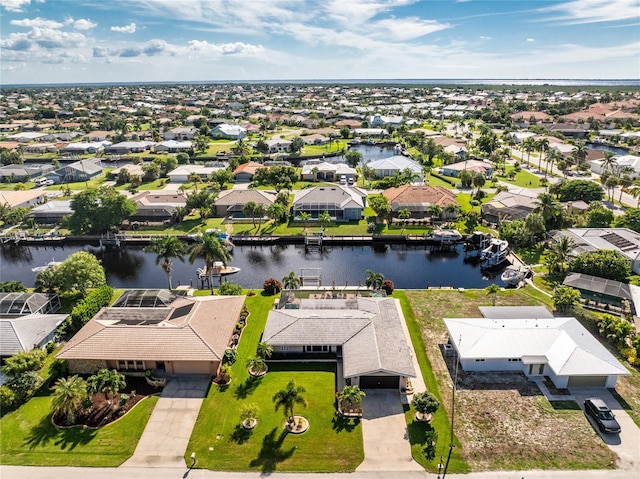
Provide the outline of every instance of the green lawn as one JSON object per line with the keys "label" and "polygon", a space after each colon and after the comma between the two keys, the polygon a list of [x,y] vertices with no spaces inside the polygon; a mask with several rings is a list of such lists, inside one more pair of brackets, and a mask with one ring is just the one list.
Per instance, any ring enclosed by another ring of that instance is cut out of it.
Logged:
{"label": "green lawn", "polygon": [[[447,453],[450,442],[450,433],[451,423],[445,408],[441,406],[435,414],[433,419],[430,423],[416,422],[414,418],[415,411],[413,407],[405,406],[405,416],[408,426],[409,437],[413,458],[428,471],[437,472],[441,453],[446,449]],[[406,292],[397,290],[392,294],[400,301],[425,384],[428,390],[442,402],[442,397],[424,345],[420,328],[408,298]],[[454,448],[449,466],[448,472],[457,473],[469,472],[469,467],[459,452],[461,447],[458,439],[454,437]],[[436,430],[438,437],[435,449],[427,446],[426,435],[427,430]]]}
{"label": "green lawn", "polygon": [[53,426],[50,419],[50,405],[51,397],[46,389],[46,395],[34,397],[18,409],[5,415],[0,421],[0,429],[2,433],[2,452],[0,459],[1,464],[43,466],[88,466],[117,467],[132,455],[158,398],[153,396],[143,400],[128,414],[116,422],[97,430],[77,427],[66,429],[59,429]]}
{"label": "green lawn", "polygon": [[[148,182],[144,182],[136,189],[141,190],[162,190],[166,184],[169,180],[166,178],[156,178],[158,179]],[[115,186],[115,189],[120,190],[127,190],[131,186],[131,182]]]}
{"label": "green lawn", "polygon": [[[273,471],[328,472],[353,471],[364,458],[361,427],[359,423],[340,421],[335,414],[335,364],[298,364],[286,363],[272,364],[268,373],[261,379],[250,379],[246,367],[247,358],[254,354],[275,297],[258,295],[247,298],[246,304],[251,314],[242,335],[238,351],[238,359],[232,368],[232,383],[224,389],[213,385],[202,407],[188,446],[185,457],[188,463],[191,452],[196,452],[198,460],[196,467],[219,470],[256,471],[268,472]],[[283,434],[285,417],[281,409],[276,412],[272,400],[273,395],[292,379],[306,390],[307,407],[298,406],[294,413],[305,416],[310,422],[310,429],[302,435]],[[240,428],[240,413],[244,405],[253,402],[258,408],[258,426],[250,432]]]}
{"label": "green lawn", "polygon": [[537,176],[524,169],[518,172],[513,180],[509,179],[508,172],[514,169],[514,167],[507,167],[507,175],[498,175],[498,178],[502,181],[521,187],[528,188],[537,188],[543,186],[541,183],[540,178]]}

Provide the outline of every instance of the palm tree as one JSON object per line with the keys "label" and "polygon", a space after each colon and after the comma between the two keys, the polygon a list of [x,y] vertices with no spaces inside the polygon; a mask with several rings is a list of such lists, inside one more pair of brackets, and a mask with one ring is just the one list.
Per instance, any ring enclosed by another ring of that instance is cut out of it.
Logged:
{"label": "palm tree", "polygon": [[214,292],[213,277],[214,263],[219,260],[225,267],[231,259],[231,255],[225,246],[219,238],[213,234],[206,233],[197,238],[195,243],[190,246],[188,259],[191,264],[199,257],[204,257],[206,270],[209,276],[209,281],[212,295]]}
{"label": "palm tree", "polygon": [[486,181],[484,174],[480,173],[476,173],[473,177],[472,182],[475,187],[477,187],[477,193],[479,193],[482,187],[485,185]]}
{"label": "palm tree", "polygon": [[169,290],[172,290],[171,274],[172,272],[172,259],[176,258],[183,262],[186,248],[183,242],[177,236],[166,236],[154,239],[143,251],[157,254],[155,262],[160,265],[163,270],[167,274]]}
{"label": "palm tree", "polygon": [[444,206],[444,212],[447,213],[447,218],[455,218],[460,211],[460,206],[456,204],[451,203]]}
{"label": "palm tree", "polygon": [[525,219],[525,224],[526,228],[529,233],[530,241],[530,245],[533,247],[536,236],[537,236],[545,232],[545,224],[543,216],[539,213],[531,212]]}
{"label": "palm tree", "polygon": [[282,282],[285,289],[297,289],[300,285],[301,280],[297,277],[293,271],[292,270],[289,274],[282,279]]}
{"label": "palm tree", "polygon": [[492,305],[495,306],[496,304],[497,297],[497,293],[500,292],[501,288],[496,284],[494,283],[484,289],[487,293],[487,295],[490,295],[492,300]]}
{"label": "palm tree", "polygon": [[563,235],[559,239],[551,244],[549,249],[552,255],[552,260],[550,263],[550,274],[556,272],[564,268],[564,266],[569,260],[572,252],[576,246],[575,242],[570,238]]}
{"label": "palm tree", "polygon": [[440,404],[438,400],[434,395],[427,391],[415,394],[411,402],[411,404],[418,413],[420,413],[423,418],[436,412]]}
{"label": "palm tree", "polygon": [[75,419],[75,414],[81,407],[83,401],[88,397],[87,384],[84,380],[77,375],[67,378],[59,378],[56,382],[53,388],[53,393],[51,401],[51,405],[54,416],[60,416],[64,418],[66,424],[72,424]]}
{"label": "palm tree", "polygon": [[199,175],[195,172],[191,172],[188,177],[188,182],[190,182],[194,184],[195,190],[197,193],[198,189],[198,184],[202,181]]}
{"label": "palm tree", "polygon": [[243,215],[251,217],[254,228],[256,226],[255,221],[257,204],[253,201],[249,201],[244,205],[243,210]]}
{"label": "palm tree", "polygon": [[264,341],[263,341],[258,344],[256,354],[259,357],[265,359],[270,358],[273,352],[273,347],[268,343]]}
{"label": "palm tree", "polygon": [[527,163],[530,163],[530,153],[536,149],[536,142],[533,137],[529,137],[524,140],[522,144],[522,150],[527,153]]}
{"label": "palm tree", "polygon": [[545,180],[547,177],[548,171],[552,171],[553,165],[554,161],[555,162],[563,156],[556,149],[550,148],[551,149],[547,149],[547,154],[545,159],[546,161],[545,176]]}
{"label": "palm tree", "polygon": [[628,190],[629,194],[635,198],[637,199],[637,207],[640,207],[640,179],[636,179]]}
{"label": "palm tree", "polygon": [[117,394],[122,389],[126,386],[126,381],[125,376],[114,369],[111,370],[107,369],[101,369],[94,375],[89,377],[87,381],[89,390],[93,392],[102,392],[109,404],[111,403],[110,398]]}
{"label": "palm tree", "polygon": [[551,193],[540,193],[535,203],[537,206],[533,211],[542,215],[546,227],[548,228],[551,223],[561,214],[562,208],[560,204]]}
{"label": "palm tree", "polygon": [[377,273],[370,270],[366,270],[367,277],[365,281],[366,286],[372,288],[370,289],[376,290],[380,289],[384,280],[384,277],[382,273]]}
{"label": "palm tree", "polygon": [[290,423],[295,423],[294,405],[299,404],[306,407],[306,402],[302,395],[306,391],[304,387],[296,387],[295,383],[292,379],[287,385],[286,389],[280,390],[272,397],[275,404],[276,411],[282,407],[286,416],[288,417]]}
{"label": "palm tree", "polygon": [[544,152],[548,151],[549,147],[549,142],[547,138],[540,138],[536,143],[537,148],[540,154],[538,170],[541,171],[541,166],[543,154]]}
{"label": "palm tree", "polygon": [[354,406],[359,406],[366,395],[367,394],[358,387],[360,386],[352,385],[345,385],[343,389],[339,393],[337,398],[341,405],[346,403],[348,405],[348,409],[354,409]]}
{"label": "palm tree", "polygon": [[435,205],[430,205],[427,210],[433,221],[435,219],[439,220],[441,217],[443,209],[438,205],[434,204]]}
{"label": "palm tree", "polygon": [[247,365],[250,371],[252,371],[258,375],[266,371],[267,367],[266,363],[264,359],[258,356],[252,357],[248,359]]}
{"label": "palm tree", "polygon": [[613,174],[614,167],[617,166],[617,159],[614,154],[614,153],[608,151],[604,153],[604,156],[601,163],[603,173],[609,171],[610,169]]}
{"label": "palm tree", "polygon": [[331,217],[328,211],[325,210],[319,214],[318,219],[322,229],[323,230],[329,225],[331,221]]}

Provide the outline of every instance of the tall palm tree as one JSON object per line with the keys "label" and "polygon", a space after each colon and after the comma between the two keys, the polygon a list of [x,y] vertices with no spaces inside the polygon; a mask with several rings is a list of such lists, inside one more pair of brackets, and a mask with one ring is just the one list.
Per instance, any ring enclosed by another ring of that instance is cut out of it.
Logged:
{"label": "tall palm tree", "polygon": [[602,160],[601,164],[603,173],[610,170],[613,174],[615,167],[618,165],[616,156],[612,152],[606,151]]}
{"label": "tall palm tree", "polygon": [[290,423],[295,423],[294,405],[299,404],[306,407],[306,401],[302,395],[307,390],[301,386],[296,387],[295,383],[293,380],[288,383],[286,388],[277,392],[273,397],[273,400],[275,404],[276,411],[282,407],[286,416],[288,417]]}
{"label": "tall palm tree", "polygon": [[530,137],[525,139],[522,143],[522,150],[527,153],[527,163],[530,163],[530,153],[536,149],[536,142],[533,137]]}
{"label": "tall palm tree", "polygon": [[365,282],[366,286],[372,288],[370,289],[376,290],[380,289],[384,281],[384,277],[382,273],[377,273],[371,270],[366,270],[366,274],[367,276]]}
{"label": "tall palm tree", "polygon": [[570,238],[563,235],[558,240],[553,242],[550,247],[550,250],[556,254],[556,259],[561,262],[564,263],[568,262],[572,252],[576,246],[575,242]]}
{"label": "tall palm tree", "polygon": [[557,217],[561,214],[562,208],[560,204],[551,193],[541,193],[534,203],[538,206],[533,211],[542,215],[545,225],[548,228]]}
{"label": "tall palm tree", "polygon": [[586,142],[578,142],[574,145],[575,147],[572,153],[572,155],[576,161],[576,165],[580,164],[580,163],[584,162],[587,156],[587,147],[585,143]]}
{"label": "tall palm tree", "polygon": [[438,205],[434,204],[435,205],[430,205],[428,208],[428,212],[432,219],[434,218],[439,220],[441,217],[443,209]]}
{"label": "tall palm tree", "polygon": [[552,171],[553,165],[555,162],[561,158],[561,154],[557,150],[552,148],[548,148],[547,150],[547,154],[545,159],[546,163],[545,174],[545,180],[547,177],[548,171]]}
{"label": "tall palm tree", "polygon": [[53,388],[53,393],[51,401],[51,406],[54,416],[62,416],[68,425],[74,422],[76,412],[80,409],[83,401],[88,397],[87,384],[84,380],[77,375],[66,378],[59,378],[56,382]]}
{"label": "tall palm tree", "polygon": [[331,221],[331,217],[329,212],[325,210],[319,214],[318,219],[322,229],[323,230],[329,225]]}
{"label": "tall palm tree", "polygon": [[542,161],[543,153],[547,152],[549,148],[549,142],[547,138],[540,138],[536,143],[537,148],[540,154],[539,161],[539,165],[538,170],[541,171],[541,165]]}
{"label": "tall palm tree", "polygon": [[640,207],[640,179],[636,179],[628,190],[629,194],[635,198],[637,199],[637,207]]}
{"label": "tall palm tree", "polygon": [[297,277],[293,271],[292,270],[289,274],[282,279],[282,282],[285,289],[297,289],[300,285],[301,280]]}
{"label": "tall palm tree", "polygon": [[204,257],[206,270],[209,276],[209,281],[212,295],[214,291],[213,282],[214,263],[219,260],[225,267],[231,259],[231,255],[221,240],[213,234],[206,233],[197,238],[195,243],[190,246],[188,259],[191,264],[199,257]]}
{"label": "tall palm tree", "polygon": [[172,290],[172,283],[171,278],[173,258],[177,258],[184,263],[184,255],[186,252],[185,244],[176,236],[166,236],[154,239],[143,251],[157,254],[155,262],[160,265],[167,275],[169,289]]}

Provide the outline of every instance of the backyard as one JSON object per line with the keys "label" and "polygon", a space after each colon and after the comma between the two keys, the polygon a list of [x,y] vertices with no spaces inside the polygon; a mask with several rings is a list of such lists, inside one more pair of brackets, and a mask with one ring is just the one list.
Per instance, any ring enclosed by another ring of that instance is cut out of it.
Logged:
{"label": "backyard", "polygon": [[[187,450],[187,457],[193,450],[199,459],[196,467],[220,470],[251,471],[277,471],[326,472],[353,471],[364,458],[361,427],[358,421],[340,419],[335,412],[335,364],[327,363],[303,364],[284,363],[270,364],[268,373],[263,378],[251,378],[247,371],[247,359],[254,354],[275,297],[258,295],[247,298],[246,304],[251,314],[243,331],[236,361],[232,368],[232,381],[227,387],[212,386],[203,404]],[[294,413],[309,419],[310,429],[303,434],[288,434],[284,432],[285,416],[282,410],[276,411],[272,399],[275,393],[284,388],[291,379],[307,390],[303,395],[307,403],[306,407],[298,405]],[[241,428],[241,411],[248,404],[256,405],[258,424],[252,431]]]}
{"label": "backyard", "polygon": [[[575,402],[550,404],[533,384],[522,375],[511,373],[472,374],[459,371],[456,396],[455,434],[462,444],[462,455],[473,470],[588,469],[602,469],[615,467],[615,455],[610,451],[591,427]],[[406,291],[421,331],[428,358],[431,364],[445,408],[451,415],[452,379],[452,360],[443,356],[440,345],[447,343],[447,334],[442,317],[481,317],[477,306],[493,304],[485,290],[465,291]],[[550,308],[550,298],[531,288],[503,291],[497,295],[496,306],[545,304]]]}

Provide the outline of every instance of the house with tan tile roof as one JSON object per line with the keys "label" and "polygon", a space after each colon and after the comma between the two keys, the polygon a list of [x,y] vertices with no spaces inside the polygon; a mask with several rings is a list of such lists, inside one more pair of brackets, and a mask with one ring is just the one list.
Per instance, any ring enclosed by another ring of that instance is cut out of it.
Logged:
{"label": "house with tan tile roof", "polygon": [[252,179],[256,171],[261,168],[264,168],[265,166],[261,164],[256,162],[250,161],[250,162],[239,165],[233,172],[235,180],[239,182],[250,182]]}
{"label": "house with tan tile roof", "polygon": [[225,350],[232,344],[235,325],[238,321],[245,296],[208,296],[204,297],[181,297],[166,306],[150,307],[105,307],[97,314],[66,344],[56,357],[67,360],[71,372],[75,374],[87,374],[105,368],[123,371],[154,369],[164,370],[169,374],[216,374],[221,363]]}
{"label": "house with tan tile roof", "polygon": [[393,187],[383,191],[383,195],[387,197],[391,206],[392,212],[392,216],[397,217],[399,211],[406,209],[410,211],[412,218],[423,218],[430,215],[429,211],[432,206],[436,205],[443,209],[449,205],[453,205],[460,206],[456,200],[455,195],[450,189],[440,186],[403,185],[399,187]]}

